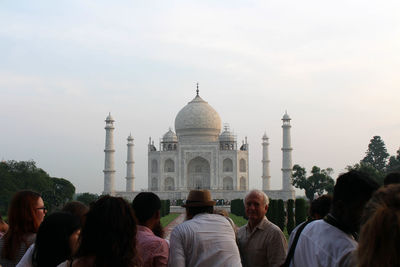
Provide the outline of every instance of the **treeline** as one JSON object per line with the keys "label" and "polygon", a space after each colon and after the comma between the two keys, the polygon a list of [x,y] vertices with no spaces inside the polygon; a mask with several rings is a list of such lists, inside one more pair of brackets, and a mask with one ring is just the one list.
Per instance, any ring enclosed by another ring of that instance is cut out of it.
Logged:
{"label": "treeline", "polygon": [[[373,138],[371,139],[364,157],[357,163],[353,165],[348,165],[346,168],[347,171],[354,170],[361,171],[367,174],[380,185],[383,185],[384,177],[389,173],[396,172],[400,172],[400,149],[396,151],[396,155],[390,155],[387,151],[386,146],[383,140],[380,136],[373,136]],[[308,175],[305,168],[297,164],[293,165],[293,171],[292,175],[293,179],[292,183],[294,187],[305,190],[306,197],[311,201],[318,195],[319,196],[326,193],[333,194],[334,180],[332,177],[333,169],[331,168],[322,169],[316,166],[312,167],[310,176]]]}
{"label": "treeline", "polygon": [[35,161],[16,161],[13,160],[7,161],[0,162],[0,213],[6,216],[12,196],[18,191],[23,190],[32,190],[41,194],[47,208],[51,211],[63,206],[68,201],[72,200],[75,190],[74,185],[67,180],[62,178],[51,177],[42,169],[37,167]]}
{"label": "treeline", "polygon": [[[282,231],[286,228],[289,235],[295,227],[306,220],[307,218],[308,203],[305,199],[299,198],[295,200],[289,199],[286,203],[281,199],[277,200],[271,199],[270,200],[267,213],[266,215],[269,220],[278,226],[279,226]],[[231,213],[246,218],[244,204],[243,199],[236,199],[231,201]]]}

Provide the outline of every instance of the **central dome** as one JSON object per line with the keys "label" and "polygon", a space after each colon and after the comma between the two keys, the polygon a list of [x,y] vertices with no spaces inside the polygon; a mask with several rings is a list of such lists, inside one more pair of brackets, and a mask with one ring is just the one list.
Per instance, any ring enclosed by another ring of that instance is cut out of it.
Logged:
{"label": "central dome", "polygon": [[180,139],[187,137],[187,138],[194,137],[209,141],[216,141],[220,132],[221,128],[221,120],[217,112],[205,101],[197,94],[196,97],[184,107],[180,110],[175,119],[175,129],[177,134]]}

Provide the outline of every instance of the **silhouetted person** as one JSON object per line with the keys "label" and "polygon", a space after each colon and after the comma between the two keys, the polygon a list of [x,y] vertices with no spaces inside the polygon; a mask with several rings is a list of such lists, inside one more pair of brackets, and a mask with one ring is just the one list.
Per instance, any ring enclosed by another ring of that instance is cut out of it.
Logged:
{"label": "silhouetted person", "polygon": [[362,211],[366,203],[370,198],[373,192],[378,188],[378,184],[362,172],[354,171],[350,171],[339,176],[335,185],[331,212],[322,220],[316,220],[311,222],[302,230],[291,262],[291,266],[354,266],[354,257],[353,253],[357,248],[357,239]]}

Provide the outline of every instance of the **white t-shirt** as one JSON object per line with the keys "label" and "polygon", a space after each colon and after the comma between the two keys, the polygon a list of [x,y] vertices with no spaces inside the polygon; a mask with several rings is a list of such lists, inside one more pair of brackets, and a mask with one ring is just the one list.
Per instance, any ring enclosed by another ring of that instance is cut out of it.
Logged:
{"label": "white t-shirt", "polygon": [[[300,235],[290,266],[295,267],[312,266],[335,267],[350,266],[353,262],[353,253],[357,248],[358,245],[351,235],[349,235],[335,227],[322,220],[315,220],[317,221],[310,222],[303,230]],[[291,237],[289,247],[291,246],[293,237]],[[293,231],[291,235],[295,236],[295,231]]]}

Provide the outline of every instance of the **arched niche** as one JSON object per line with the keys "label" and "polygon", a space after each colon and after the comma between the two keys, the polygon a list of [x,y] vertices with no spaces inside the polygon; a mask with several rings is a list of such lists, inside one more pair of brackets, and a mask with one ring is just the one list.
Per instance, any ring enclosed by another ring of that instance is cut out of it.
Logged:
{"label": "arched niche", "polygon": [[187,171],[188,173],[187,177],[188,181],[187,180],[188,188],[191,189],[210,189],[211,182],[210,179],[210,166],[209,162],[205,159],[201,157],[197,157],[193,159],[188,163]]}
{"label": "arched niche", "polygon": [[175,172],[175,170],[174,161],[171,159],[167,159],[164,163],[164,172]]}
{"label": "arched niche", "polygon": [[231,159],[229,158],[227,158],[223,160],[223,172],[232,172],[233,170],[233,163]]}
{"label": "arched niche", "polygon": [[223,180],[223,189],[226,190],[233,190],[233,181],[232,177],[224,177]]}

